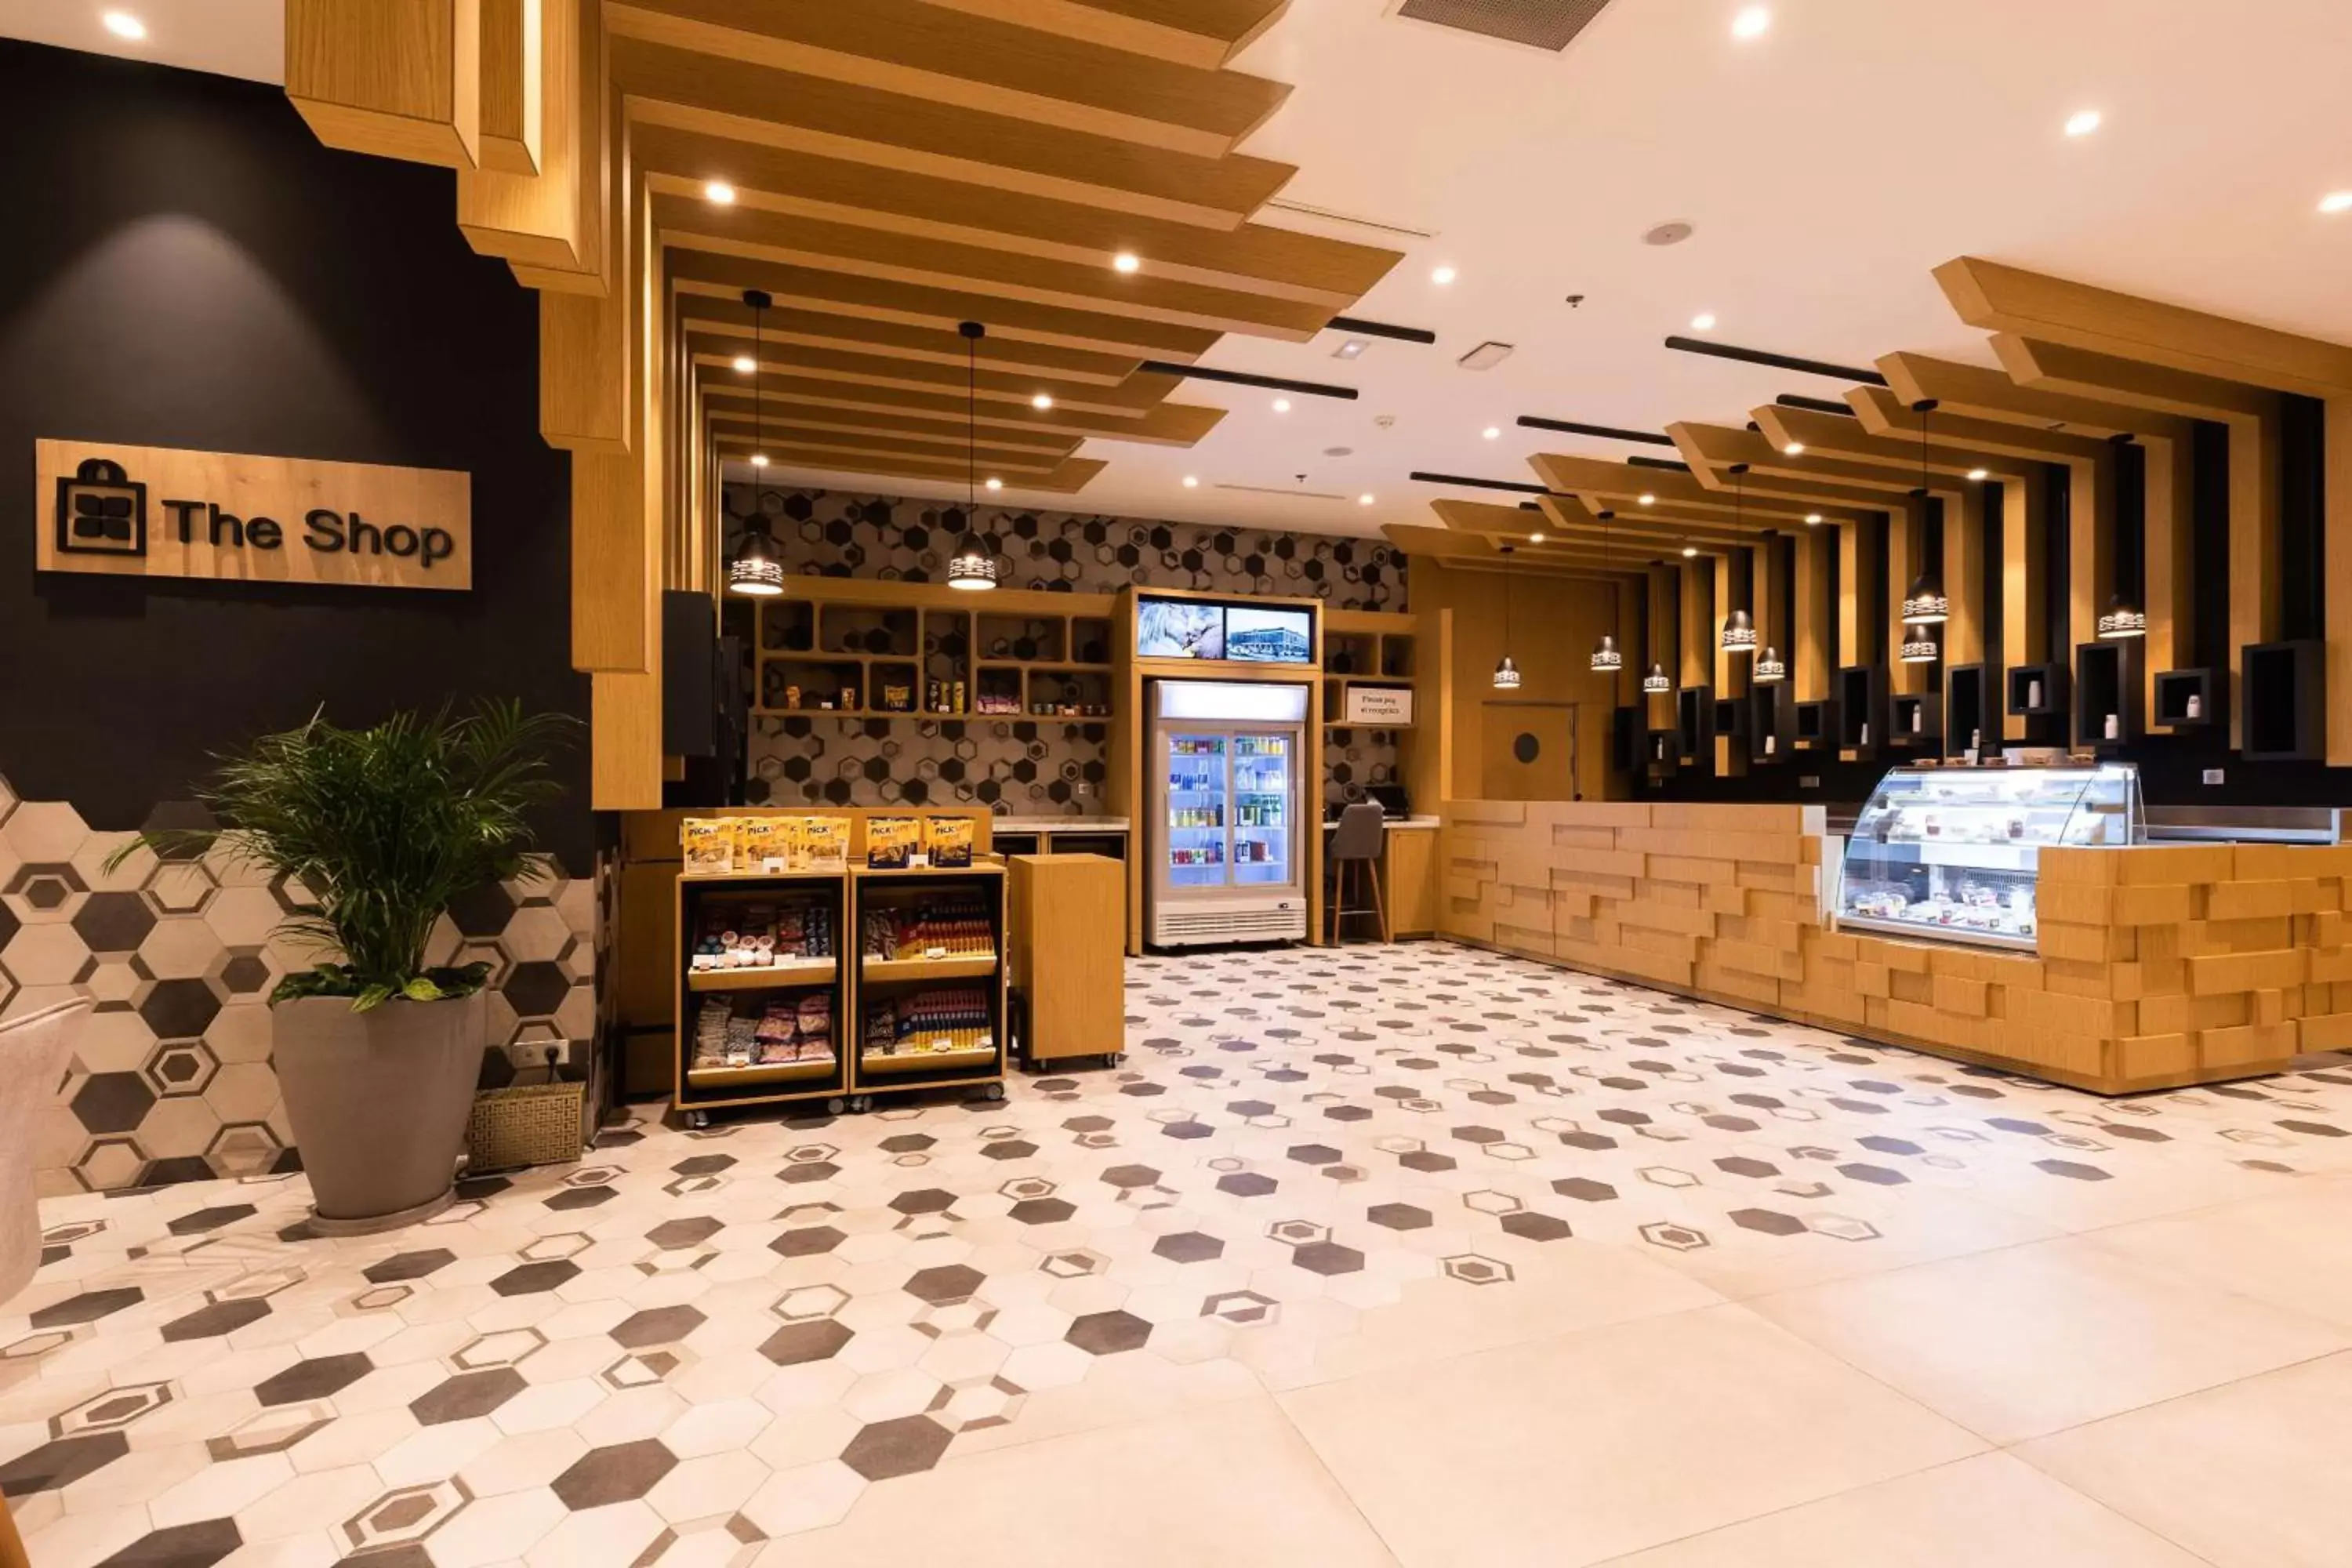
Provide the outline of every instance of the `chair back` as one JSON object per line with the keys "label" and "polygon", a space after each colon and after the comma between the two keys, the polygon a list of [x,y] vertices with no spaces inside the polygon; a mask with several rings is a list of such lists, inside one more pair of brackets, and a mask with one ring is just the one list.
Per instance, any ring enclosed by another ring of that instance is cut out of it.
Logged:
{"label": "chair back", "polygon": [[1343,810],[1332,837],[1329,855],[1335,860],[1370,860],[1379,858],[1383,846],[1386,819],[1382,809],[1377,803],[1359,802],[1349,805]]}

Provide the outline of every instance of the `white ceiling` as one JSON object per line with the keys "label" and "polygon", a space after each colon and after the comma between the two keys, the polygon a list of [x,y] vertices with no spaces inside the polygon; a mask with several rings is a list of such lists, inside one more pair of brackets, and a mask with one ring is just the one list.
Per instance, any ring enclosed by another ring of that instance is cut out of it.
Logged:
{"label": "white ceiling", "polygon": [[[283,0],[7,0],[0,8],[0,35],[267,82],[282,81]],[[109,11],[122,11],[145,26],[148,37],[139,43],[121,39],[107,31],[100,18]]]}
{"label": "white ceiling", "polygon": [[[1928,271],[1957,254],[1978,255],[2352,343],[2352,214],[2319,216],[2320,195],[2352,186],[2352,105],[2341,71],[2352,53],[2352,6],[2342,0],[2269,0],[2236,8],[2178,0],[1778,0],[1763,37],[1736,41],[1730,21],[1747,0],[1616,0],[1565,53],[1553,55],[1389,16],[1390,0],[1296,0],[1236,65],[1297,85],[1247,151],[1300,165],[1283,199],[1431,233],[1352,314],[1436,331],[1434,348],[1379,341],[1357,362],[1333,359],[1334,332],[1301,345],[1229,336],[1205,363],[1360,388],[1354,403],[1297,395],[1278,416],[1268,395],[1194,380],[1179,395],[1234,411],[1194,449],[1088,442],[1111,466],[1076,500],[1006,489],[995,500],[1223,523],[1368,533],[1387,521],[1427,521],[1429,500],[1454,492],[1406,480],[1413,468],[1526,480],[1537,449],[1621,456],[1642,448],[1514,427],[1521,413],[1655,431],[1674,418],[1743,423],[1749,408],[1786,391],[1834,397],[1842,383],[1666,352],[1659,341],[1712,310],[1720,341],[1855,365],[1898,348],[1990,361],[1942,300]],[[11,0],[5,32],[270,79],[278,74],[279,0],[124,0],[152,28],[149,45],[122,47],[97,26],[97,0]],[[1473,374],[1452,362],[1490,337],[1517,346],[1501,368]],[[1643,245],[1642,233],[1669,218],[1696,224],[1696,237],[1669,250]],[[2105,117],[2095,134],[2070,140],[2063,122],[2084,107]],[[1336,501],[1222,490],[1222,484],[1336,493]],[[875,479],[777,470],[775,477],[874,489]],[[889,490],[945,496],[956,488],[890,480]],[[1441,262],[1459,269],[1450,288],[1430,281]]]}

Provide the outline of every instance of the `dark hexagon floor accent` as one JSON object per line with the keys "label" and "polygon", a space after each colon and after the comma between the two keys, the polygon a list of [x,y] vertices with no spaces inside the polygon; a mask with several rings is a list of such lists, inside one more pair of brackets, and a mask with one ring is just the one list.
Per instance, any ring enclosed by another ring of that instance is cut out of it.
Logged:
{"label": "dark hexagon floor accent", "polygon": [[209,1304],[163,1325],[160,1331],[165,1343],[224,1336],[271,1314],[271,1309],[266,1300],[240,1299]]}
{"label": "dark hexagon floor accent", "polygon": [[918,1473],[933,1468],[948,1447],[953,1434],[928,1415],[909,1415],[866,1425],[851,1440],[839,1457],[845,1465],[871,1482]]}
{"label": "dark hexagon floor accent", "polygon": [[373,1363],[362,1352],[302,1360],[255,1385],[257,1401],[267,1406],[327,1398],[355,1383],[373,1370]]}
{"label": "dark hexagon floor accent", "polygon": [[[212,1568],[246,1544],[236,1522],[229,1519],[212,1519],[155,1531],[104,1559],[97,1568]],[[373,1568],[394,1568],[388,1562],[381,1562]]]}
{"label": "dark hexagon floor accent", "polygon": [[639,1310],[612,1328],[609,1336],[625,1348],[634,1349],[677,1343],[706,1321],[706,1314],[692,1306],[678,1305]]}
{"label": "dark hexagon floor accent", "polygon": [[591,1449],[550,1483],[566,1507],[577,1511],[642,1498],[679,1463],[676,1456],[657,1439],[647,1438]]}
{"label": "dark hexagon floor accent", "polygon": [[509,1365],[457,1373],[413,1401],[409,1407],[420,1425],[431,1426],[489,1415],[528,1386],[519,1371]]}
{"label": "dark hexagon floor accent", "polygon": [[761,1353],[780,1365],[793,1365],[831,1358],[854,1337],[851,1329],[829,1318],[785,1324],[759,1347]]}
{"label": "dark hexagon floor accent", "polygon": [[1153,1328],[1148,1321],[1118,1309],[1077,1316],[1065,1334],[1066,1342],[1097,1356],[1141,1349],[1148,1342]]}

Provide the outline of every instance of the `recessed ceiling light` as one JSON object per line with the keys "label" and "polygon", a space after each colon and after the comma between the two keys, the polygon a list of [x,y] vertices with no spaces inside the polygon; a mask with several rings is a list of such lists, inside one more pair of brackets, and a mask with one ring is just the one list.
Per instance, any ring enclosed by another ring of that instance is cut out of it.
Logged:
{"label": "recessed ceiling light", "polygon": [[751,374],[757,368],[757,362],[751,354],[737,355],[732,362],[732,367],[738,374]]}
{"label": "recessed ceiling light", "polygon": [[1696,558],[1698,552],[1695,547],[1685,546],[1681,552],[1685,558]]}
{"label": "recessed ceiling light", "polygon": [[1441,286],[1449,285],[1457,278],[1456,268],[1449,264],[1437,266],[1431,274],[1432,282]]}
{"label": "recessed ceiling light", "polygon": [[1000,490],[1003,488],[1002,479],[992,476],[984,480],[984,488],[992,491]]}
{"label": "recessed ceiling light", "polygon": [[1972,468],[1968,471],[1967,477],[1970,481],[1981,482],[1990,478],[1990,470],[1980,467]]}
{"label": "recessed ceiling light", "polygon": [[2064,125],[2064,132],[2071,137],[2081,137],[2095,132],[2102,124],[2102,116],[2099,110],[2087,109],[2079,110],[2068,118]]}
{"label": "recessed ceiling light", "polygon": [[1712,312],[1702,312],[1693,318],[1690,323],[1692,330],[1702,332],[1713,331],[1717,324],[1717,317]]}
{"label": "recessed ceiling light", "polygon": [[1054,405],[1054,398],[1048,394],[1041,392],[1034,395],[1031,400],[1032,407],[1040,411],[1050,410]]}
{"label": "recessed ceiling light", "polygon": [[1183,487],[1189,489],[1198,487],[1199,481],[1196,476],[1188,475],[1183,477],[1181,482]]}
{"label": "recessed ceiling light", "polygon": [[754,453],[750,459],[751,466],[757,468],[764,468],[769,466],[769,459],[764,453]]}
{"label": "recessed ceiling light", "polygon": [[716,205],[731,205],[737,200],[737,192],[731,184],[718,179],[706,182],[705,194],[707,199]]}
{"label": "recessed ceiling light", "polygon": [[1373,494],[1368,492],[1358,495],[1358,505],[1368,507],[1374,504],[1375,499]]}
{"label": "recessed ceiling light", "polygon": [[144,40],[148,36],[146,26],[135,16],[121,11],[108,11],[102,15],[101,21],[106,29],[116,37],[131,41]]}
{"label": "recessed ceiling light", "polygon": [[2352,210],[2352,190],[2340,190],[2330,193],[2323,197],[2318,205],[2320,213],[2332,215]]}
{"label": "recessed ceiling light", "polygon": [[1271,406],[1274,412],[1277,414],[1285,414],[1290,411],[1292,405],[1290,400],[1286,397],[1278,397],[1273,400]]}
{"label": "recessed ceiling light", "polygon": [[1796,441],[1791,441],[1785,444],[1781,448],[1784,454],[1791,457],[1802,454],[1806,449],[1803,443]]}
{"label": "recessed ceiling light", "polygon": [[1348,360],[1353,360],[1360,356],[1369,345],[1367,339],[1350,338],[1342,342],[1334,352],[1333,357]]}
{"label": "recessed ceiling light", "polygon": [[1131,274],[1139,270],[1140,258],[1130,252],[1121,252],[1113,257],[1112,265],[1114,269],[1121,273]]}
{"label": "recessed ceiling light", "polygon": [[1546,535],[1540,531],[1529,533],[1529,543],[1539,544],[1545,542]]}
{"label": "recessed ceiling light", "polygon": [[1488,426],[1482,431],[1483,439],[1494,440],[1498,438],[1501,433],[1499,427]]}
{"label": "recessed ceiling light", "polygon": [[1645,507],[1654,505],[1656,499],[1654,493],[1643,493],[1637,497],[1639,504]]}
{"label": "recessed ceiling light", "polygon": [[1817,525],[1824,521],[1823,514],[1816,512],[1807,514],[1803,521],[1809,525]]}
{"label": "recessed ceiling light", "polygon": [[1738,12],[1733,21],[1731,28],[1734,37],[1745,40],[1759,37],[1769,28],[1772,14],[1768,7],[1760,5],[1748,5]]}

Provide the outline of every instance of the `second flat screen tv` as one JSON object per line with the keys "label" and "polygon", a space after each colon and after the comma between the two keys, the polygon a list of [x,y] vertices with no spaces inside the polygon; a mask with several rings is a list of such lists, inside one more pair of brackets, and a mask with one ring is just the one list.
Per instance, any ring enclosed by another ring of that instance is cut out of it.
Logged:
{"label": "second flat screen tv", "polygon": [[1224,617],[1225,658],[1237,661],[1306,664],[1313,660],[1311,613],[1304,609],[1264,609],[1235,605],[1226,608]]}

